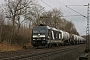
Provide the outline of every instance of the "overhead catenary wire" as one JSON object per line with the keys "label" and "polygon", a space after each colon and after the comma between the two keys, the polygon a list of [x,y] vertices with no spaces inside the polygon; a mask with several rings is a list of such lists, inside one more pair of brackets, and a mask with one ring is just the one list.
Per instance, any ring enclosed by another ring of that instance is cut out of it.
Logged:
{"label": "overhead catenary wire", "polygon": [[52,10],[53,8],[52,7],[42,0],[41,1],[51,8]]}
{"label": "overhead catenary wire", "polygon": [[[67,7],[65,7],[67,9],[64,9],[63,8],[63,12],[65,10],[65,13],[67,11],[68,13],[62,16],[59,17],[63,17],[67,19],[67,18],[71,18],[67,20],[72,21],[73,21],[73,17],[78,16],[82,16],[80,15],[72,15],[70,11],[69,10],[68,12]],[[60,1],[55,0],[60,4],[61,7],[66,5],[63,5],[65,4],[58,2]],[[63,6],[61,6],[61,5],[62,5]],[[68,14],[70,15],[67,15]]]}
{"label": "overhead catenary wire", "polygon": [[82,16],[86,18],[88,18],[86,16],[78,12],[71,8],[66,5],[66,7],[77,13]]}
{"label": "overhead catenary wire", "polygon": [[69,6],[88,6],[86,5],[66,5]]}
{"label": "overhead catenary wire", "polygon": [[[66,7],[73,11],[86,18],[88,18],[86,16],[80,13],[73,9],[69,7],[67,6],[69,5],[66,5],[57,0],[59,3],[65,5],[65,7]],[[42,2],[52,9],[53,9],[51,6],[42,0],[41,0]],[[80,6],[88,6],[86,5],[77,5]],[[75,6],[74,4],[73,6]]]}
{"label": "overhead catenary wire", "polygon": [[41,0],[42,2],[52,9],[53,9],[51,6],[42,0]]}
{"label": "overhead catenary wire", "polygon": [[77,16],[82,16],[80,15],[68,15],[66,16],[60,16],[62,17],[66,17]]}
{"label": "overhead catenary wire", "polygon": [[[69,5],[66,5],[57,0],[59,3],[65,5],[65,7],[66,7],[77,13],[82,16],[86,18],[88,18],[86,16],[80,13],[73,9],[69,7],[67,6]],[[88,5],[84,5],[82,6],[86,6]],[[78,4],[78,6],[79,6],[79,5]]]}

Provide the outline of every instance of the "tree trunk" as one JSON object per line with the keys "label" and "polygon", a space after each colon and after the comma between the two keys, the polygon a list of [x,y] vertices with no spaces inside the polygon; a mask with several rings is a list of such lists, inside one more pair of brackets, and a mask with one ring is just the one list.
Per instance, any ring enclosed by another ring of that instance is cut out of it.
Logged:
{"label": "tree trunk", "polygon": [[2,33],[2,24],[1,26],[0,37],[0,44],[2,41],[2,35],[1,37]]}

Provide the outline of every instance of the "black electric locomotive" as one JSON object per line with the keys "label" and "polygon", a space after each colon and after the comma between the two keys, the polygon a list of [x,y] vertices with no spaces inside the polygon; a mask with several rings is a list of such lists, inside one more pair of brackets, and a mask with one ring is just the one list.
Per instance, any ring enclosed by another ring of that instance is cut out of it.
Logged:
{"label": "black electric locomotive", "polygon": [[35,47],[43,46],[50,47],[53,45],[55,45],[59,44],[60,41],[61,43],[60,38],[61,34],[60,31],[54,28],[52,28],[48,26],[37,26],[39,27],[34,27],[32,31],[32,45]]}

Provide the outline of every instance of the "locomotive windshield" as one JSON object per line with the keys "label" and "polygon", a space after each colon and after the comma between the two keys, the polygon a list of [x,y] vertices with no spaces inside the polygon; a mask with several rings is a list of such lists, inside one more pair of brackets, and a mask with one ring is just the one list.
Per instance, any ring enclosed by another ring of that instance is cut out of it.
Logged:
{"label": "locomotive windshield", "polygon": [[33,33],[39,33],[39,29],[37,28],[33,28]]}
{"label": "locomotive windshield", "polygon": [[34,28],[33,29],[33,33],[45,33],[46,32],[46,28],[44,27],[36,27]]}

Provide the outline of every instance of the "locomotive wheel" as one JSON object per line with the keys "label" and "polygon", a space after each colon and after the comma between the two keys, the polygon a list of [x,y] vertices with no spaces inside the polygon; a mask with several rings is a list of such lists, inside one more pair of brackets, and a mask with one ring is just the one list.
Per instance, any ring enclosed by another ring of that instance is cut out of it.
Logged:
{"label": "locomotive wheel", "polygon": [[59,46],[58,42],[57,44],[57,48]]}
{"label": "locomotive wheel", "polygon": [[57,43],[56,42],[55,47],[58,47],[60,45]]}
{"label": "locomotive wheel", "polygon": [[53,46],[51,44],[47,44],[46,47],[49,48]]}

